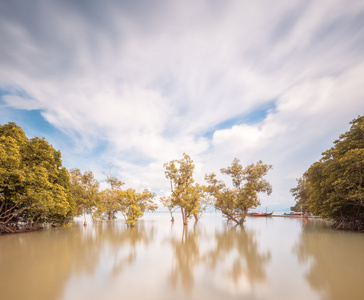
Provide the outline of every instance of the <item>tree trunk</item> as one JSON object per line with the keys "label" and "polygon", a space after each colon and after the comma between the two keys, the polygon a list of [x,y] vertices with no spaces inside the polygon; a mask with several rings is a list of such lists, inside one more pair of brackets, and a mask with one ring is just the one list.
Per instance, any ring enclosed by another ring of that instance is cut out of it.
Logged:
{"label": "tree trunk", "polygon": [[195,214],[193,215],[195,219],[195,223],[197,223],[199,220],[198,216],[196,215],[198,214]]}
{"label": "tree trunk", "polygon": [[183,225],[186,226],[188,225],[188,219],[186,211],[181,207],[182,218],[183,220]]}
{"label": "tree trunk", "polygon": [[225,214],[226,218],[227,216],[228,221],[233,221],[238,225],[242,225],[244,223],[245,219],[243,218],[238,219],[233,216],[229,214]]}

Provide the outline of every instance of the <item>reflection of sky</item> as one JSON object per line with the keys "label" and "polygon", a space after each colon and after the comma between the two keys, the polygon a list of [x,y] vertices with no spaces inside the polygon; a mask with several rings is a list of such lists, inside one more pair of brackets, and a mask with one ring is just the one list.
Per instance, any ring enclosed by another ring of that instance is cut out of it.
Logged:
{"label": "reflection of sky", "polygon": [[[181,215],[177,213],[175,223],[171,224],[169,214],[146,214],[138,223],[136,228],[128,229],[122,220],[92,224],[83,227],[81,222],[70,228],[60,228],[47,231],[5,236],[0,237],[0,299],[9,299],[9,292],[15,299],[43,300],[50,299],[118,299],[122,298],[143,299],[197,299],[202,300],[229,299],[322,299],[322,295],[327,295],[328,299],[333,299],[334,295],[343,295],[348,287],[353,300],[360,293],[361,285],[356,283],[364,276],[361,256],[364,244],[361,235],[333,231],[320,220],[310,220],[305,224],[302,219],[280,218],[247,218],[244,229],[227,224],[219,214],[206,214],[197,225],[190,223],[187,231],[183,231]],[[177,285],[172,285],[171,275],[177,275]],[[239,260],[241,268],[236,268]],[[182,280],[188,274],[188,280]]]}

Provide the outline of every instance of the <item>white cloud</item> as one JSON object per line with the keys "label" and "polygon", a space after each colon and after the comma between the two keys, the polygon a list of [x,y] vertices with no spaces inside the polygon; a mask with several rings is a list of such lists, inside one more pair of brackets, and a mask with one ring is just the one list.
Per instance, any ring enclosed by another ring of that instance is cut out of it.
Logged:
{"label": "white cloud", "polygon": [[364,111],[364,86],[360,74],[364,74],[364,62],[356,67],[336,77],[325,77],[318,80],[308,80],[289,89],[277,100],[275,111],[270,113],[263,121],[257,124],[249,125],[244,124],[234,126],[230,129],[219,130],[214,133],[213,142],[215,149],[214,153],[210,153],[210,159],[215,161],[221,156],[230,157],[237,156],[246,164],[262,159],[266,163],[273,164],[274,168],[270,177],[278,193],[286,198],[289,197],[289,188],[295,186],[295,178],[300,177],[310,164],[319,159],[321,153],[331,147],[334,140],[349,127],[348,122]]}
{"label": "white cloud", "polygon": [[4,97],[3,95],[3,100],[10,106],[14,108],[18,108],[28,110],[32,110],[39,109],[42,107],[38,104],[40,103],[36,100],[30,99],[25,99],[22,97],[17,96],[13,95],[5,95]]}
{"label": "white cloud", "polygon": [[[204,172],[217,171],[230,163],[234,157],[239,157],[245,164],[261,159],[273,164],[277,195],[287,195],[291,178],[299,175],[339,133],[348,128],[347,123],[363,111],[363,47],[362,42],[363,28],[360,16],[364,10],[363,1],[280,1],[229,1],[213,3],[209,1],[156,1],[141,4],[136,2],[108,1],[101,5],[98,1],[89,1],[86,7],[76,7],[73,2],[60,1],[48,2],[36,0],[27,12],[9,3],[2,3],[0,8],[0,36],[3,42],[0,46],[0,86],[16,85],[30,95],[31,100],[10,96],[3,97],[7,104],[19,109],[41,109],[44,119],[74,139],[75,144],[71,154],[63,152],[63,156],[72,156],[77,164],[77,157],[101,144],[105,149],[93,158],[92,166],[103,170],[110,160],[118,167],[118,176],[135,187],[150,187],[156,190],[168,190],[168,183],[164,176],[163,163],[180,157],[186,151],[197,164],[197,177],[202,181]],[[262,120],[255,124],[237,124],[214,133],[212,140],[203,136],[223,122],[246,115],[273,101],[276,107]]]}

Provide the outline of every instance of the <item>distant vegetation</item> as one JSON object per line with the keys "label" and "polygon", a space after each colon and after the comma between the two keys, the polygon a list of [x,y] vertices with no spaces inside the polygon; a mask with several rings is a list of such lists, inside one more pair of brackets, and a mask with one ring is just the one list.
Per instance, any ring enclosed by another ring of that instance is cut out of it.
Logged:
{"label": "distant vegetation", "polygon": [[317,162],[313,163],[298,181],[297,186],[291,190],[296,200],[296,205],[292,209],[298,209],[302,208],[322,217],[335,221],[334,227],[338,229],[346,229],[351,230],[364,231],[364,116],[360,116],[351,122],[351,126],[350,130],[340,136],[338,140],[334,141],[334,146],[330,149],[322,153],[322,158]]}

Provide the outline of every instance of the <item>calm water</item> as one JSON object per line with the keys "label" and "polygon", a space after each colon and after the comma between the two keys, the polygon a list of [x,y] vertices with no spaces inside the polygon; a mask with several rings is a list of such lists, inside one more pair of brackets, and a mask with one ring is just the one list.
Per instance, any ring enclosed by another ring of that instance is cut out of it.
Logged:
{"label": "calm water", "polygon": [[239,228],[226,224],[219,214],[207,214],[195,227],[192,220],[187,229],[183,228],[178,213],[174,226],[170,223],[169,214],[146,214],[135,229],[127,229],[121,220],[112,223],[90,224],[85,228],[80,223],[71,227],[24,234],[0,236],[0,300],[26,299],[31,300],[74,299],[193,299],[331,299],[364,299],[364,234],[332,231],[324,221],[281,218],[248,218],[244,228]]}

